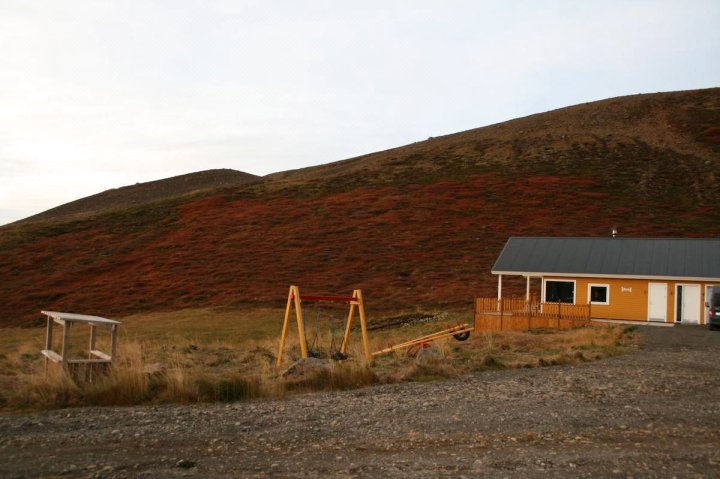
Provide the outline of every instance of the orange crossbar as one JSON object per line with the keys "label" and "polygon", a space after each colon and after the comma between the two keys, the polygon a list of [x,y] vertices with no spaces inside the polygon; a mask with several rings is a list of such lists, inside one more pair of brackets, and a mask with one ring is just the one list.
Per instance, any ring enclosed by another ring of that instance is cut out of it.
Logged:
{"label": "orange crossbar", "polygon": [[304,301],[314,301],[337,302],[344,302],[348,303],[350,302],[357,301],[357,297],[335,296],[309,295],[301,295],[300,299]]}

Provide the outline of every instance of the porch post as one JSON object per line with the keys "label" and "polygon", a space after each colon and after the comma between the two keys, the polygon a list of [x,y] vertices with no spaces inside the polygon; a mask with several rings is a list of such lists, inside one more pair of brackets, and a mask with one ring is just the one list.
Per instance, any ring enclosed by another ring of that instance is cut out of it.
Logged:
{"label": "porch post", "polygon": [[498,274],[498,297],[497,295],[498,302],[498,310],[500,310],[500,308],[502,297],[502,274]]}
{"label": "porch post", "polygon": [[526,301],[528,301],[529,303],[530,297],[530,277],[529,274],[526,278]]}

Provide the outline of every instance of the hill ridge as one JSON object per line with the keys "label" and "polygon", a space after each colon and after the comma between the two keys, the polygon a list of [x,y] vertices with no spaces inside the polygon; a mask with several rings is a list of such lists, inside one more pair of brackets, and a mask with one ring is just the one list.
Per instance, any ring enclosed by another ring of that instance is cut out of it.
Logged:
{"label": "hill ridge", "polygon": [[251,174],[230,169],[210,169],[129,185],[110,189],[60,205],[10,224],[16,224],[41,221],[60,221],[80,219],[119,209],[141,206],[159,201],[190,195],[205,191],[241,185],[259,181],[261,177]]}
{"label": "hill ridge", "polygon": [[[713,121],[717,121],[719,104],[717,98],[720,93],[720,87],[672,92],[648,93],[622,96],[568,106],[463,131],[432,137],[428,139],[325,164],[270,174],[264,178],[283,179],[292,179],[304,173],[311,177],[327,177],[328,173],[358,163],[366,163],[376,158],[384,159],[396,155],[410,154],[420,149],[442,147],[472,139],[490,141],[507,140],[511,137],[534,133],[537,137],[562,128],[570,130],[565,132],[555,132],[556,135],[569,134],[617,134],[617,124],[609,124],[612,119],[604,116],[611,113],[624,116],[624,124],[637,128],[638,124],[633,121],[639,119],[648,124],[648,111],[654,107],[662,109],[667,108],[667,103],[679,104],[686,100],[695,101],[699,97],[704,97],[713,102],[712,109],[716,112]],[[674,119],[667,118],[664,125],[669,131],[663,132],[662,137],[665,141],[670,135],[675,145],[683,147],[683,152],[706,156],[720,154],[720,143],[716,138],[704,145],[694,141],[688,141],[686,133],[676,131],[683,126]],[[575,126],[566,121],[564,125],[538,125],[550,121],[557,121],[558,116],[570,116],[579,121]],[[644,132],[648,138],[655,139],[658,135],[652,130],[662,123],[656,118],[649,125],[642,124]],[[597,109],[605,109],[605,115],[598,116]],[[594,114],[587,115],[588,110]]]}

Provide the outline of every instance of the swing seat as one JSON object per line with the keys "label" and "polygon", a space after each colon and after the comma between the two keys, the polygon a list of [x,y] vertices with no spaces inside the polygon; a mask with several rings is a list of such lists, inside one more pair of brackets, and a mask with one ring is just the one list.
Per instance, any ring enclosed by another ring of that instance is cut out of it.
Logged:
{"label": "swing seat", "polygon": [[336,351],[331,355],[331,359],[335,360],[336,361],[343,361],[348,359],[349,355],[345,353],[339,352],[341,351]]}
{"label": "swing seat", "polygon": [[466,341],[470,336],[470,331],[465,331],[467,332],[458,333],[453,335],[453,338],[458,341]]}
{"label": "swing seat", "polygon": [[318,359],[326,359],[327,355],[321,351],[308,350],[308,357],[310,357]]}

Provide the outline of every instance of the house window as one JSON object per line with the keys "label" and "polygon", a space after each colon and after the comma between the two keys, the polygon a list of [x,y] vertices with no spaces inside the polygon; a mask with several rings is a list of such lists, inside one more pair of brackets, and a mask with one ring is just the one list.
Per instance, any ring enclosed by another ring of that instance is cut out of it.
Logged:
{"label": "house window", "polygon": [[545,302],[550,303],[556,303],[558,302],[575,304],[575,281],[561,280],[547,280],[545,283]]}
{"label": "house window", "polygon": [[588,295],[590,304],[594,304],[609,305],[609,285],[603,284],[588,284]]}

